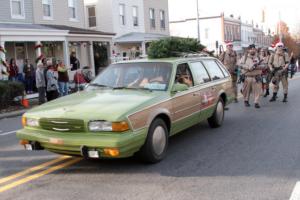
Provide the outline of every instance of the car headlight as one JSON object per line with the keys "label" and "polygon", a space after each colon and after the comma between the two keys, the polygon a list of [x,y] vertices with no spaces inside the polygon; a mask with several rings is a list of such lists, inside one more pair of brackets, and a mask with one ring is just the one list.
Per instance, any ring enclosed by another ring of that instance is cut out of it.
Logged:
{"label": "car headlight", "polygon": [[121,132],[129,130],[129,128],[128,123],[124,121],[122,122],[116,122],[98,121],[90,121],[88,127],[89,127],[89,131],[95,132],[104,131],[117,132]]}
{"label": "car headlight", "polygon": [[34,127],[38,127],[39,125],[39,120],[37,119],[32,118],[28,118],[23,116],[22,119],[22,123],[25,128],[25,126]]}

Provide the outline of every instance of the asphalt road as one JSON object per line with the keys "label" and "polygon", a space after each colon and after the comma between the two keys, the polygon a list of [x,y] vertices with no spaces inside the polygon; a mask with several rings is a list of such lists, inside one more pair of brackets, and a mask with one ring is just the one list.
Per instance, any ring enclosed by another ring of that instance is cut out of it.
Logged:
{"label": "asphalt road", "polygon": [[[96,199],[126,199],[131,200],[152,199],[189,200],[193,199],[206,200],[281,200],[290,199],[296,183],[300,180],[300,132],[299,128],[300,116],[300,78],[290,81],[289,103],[281,103],[282,95],[281,93],[277,102],[269,103],[267,98],[262,100],[262,108],[258,110],[253,107],[245,108],[241,101],[237,104],[231,104],[225,116],[225,121],[222,127],[217,129],[210,129],[206,123],[202,123],[189,129],[170,139],[167,157],[160,163],[153,165],[144,164],[133,158],[118,160],[79,160],[75,158],[66,158],[44,151],[38,151],[34,152],[26,151],[19,145],[14,133],[10,132],[21,128],[20,117],[0,120],[0,200],[41,199],[45,200],[52,199]],[[48,166],[40,165],[49,162],[56,162]],[[61,158],[58,162],[52,160],[57,158]]]}

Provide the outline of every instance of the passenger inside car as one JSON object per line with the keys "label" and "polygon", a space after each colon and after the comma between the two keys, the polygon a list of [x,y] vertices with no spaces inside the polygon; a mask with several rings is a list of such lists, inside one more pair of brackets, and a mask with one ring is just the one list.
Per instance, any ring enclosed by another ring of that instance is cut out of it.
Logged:
{"label": "passenger inside car", "polygon": [[185,84],[189,87],[191,87],[193,85],[192,81],[188,75],[184,74],[183,74],[181,75],[180,75],[178,79],[178,83]]}
{"label": "passenger inside car", "polygon": [[183,64],[178,65],[176,75],[175,83],[178,83],[185,84],[189,87],[193,86],[193,82],[189,68],[189,66],[185,63]]}

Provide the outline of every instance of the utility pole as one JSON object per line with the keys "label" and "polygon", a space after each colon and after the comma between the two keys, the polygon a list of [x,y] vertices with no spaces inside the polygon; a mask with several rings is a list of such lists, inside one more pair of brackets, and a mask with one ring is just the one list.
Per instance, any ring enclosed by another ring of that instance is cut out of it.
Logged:
{"label": "utility pole", "polygon": [[281,24],[281,14],[279,11],[279,41],[282,42],[282,37]]}
{"label": "utility pole", "polygon": [[199,5],[198,0],[196,0],[197,7],[196,5],[197,9],[197,25],[198,37],[198,41],[200,44],[200,32],[199,17]]}

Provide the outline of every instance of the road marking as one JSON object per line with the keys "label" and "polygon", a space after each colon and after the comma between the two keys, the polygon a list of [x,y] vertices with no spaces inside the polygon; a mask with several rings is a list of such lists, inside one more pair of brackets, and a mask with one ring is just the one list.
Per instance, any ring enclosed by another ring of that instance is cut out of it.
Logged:
{"label": "road marking", "polygon": [[55,171],[66,167],[74,164],[82,160],[82,158],[72,158],[74,159],[70,160],[67,162],[54,166],[48,169],[35,174],[31,175],[27,177],[14,182],[6,185],[2,187],[0,187],[0,193],[1,193],[8,190],[23,184],[33,180],[41,177]]}
{"label": "road marking", "polygon": [[9,176],[4,178],[1,178],[0,180],[0,184],[4,183],[17,178],[21,176],[23,176],[36,171],[39,170],[40,170],[46,167],[59,162],[72,157],[69,156],[62,156],[58,158],[47,162],[40,165],[35,166],[31,168],[25,170]]}
{"label": "road marking", "polygon": [[14,130],[16,131],[5,132],[0,134],[0,136],[3,136],[8,135],[14,133],[15,133],[19,130]]}
{"label": "road marking", "polygon": [[300,198],[300,181],[298,181],[295,186],[291,195],[290,199],[288,200],[299,200]]}

